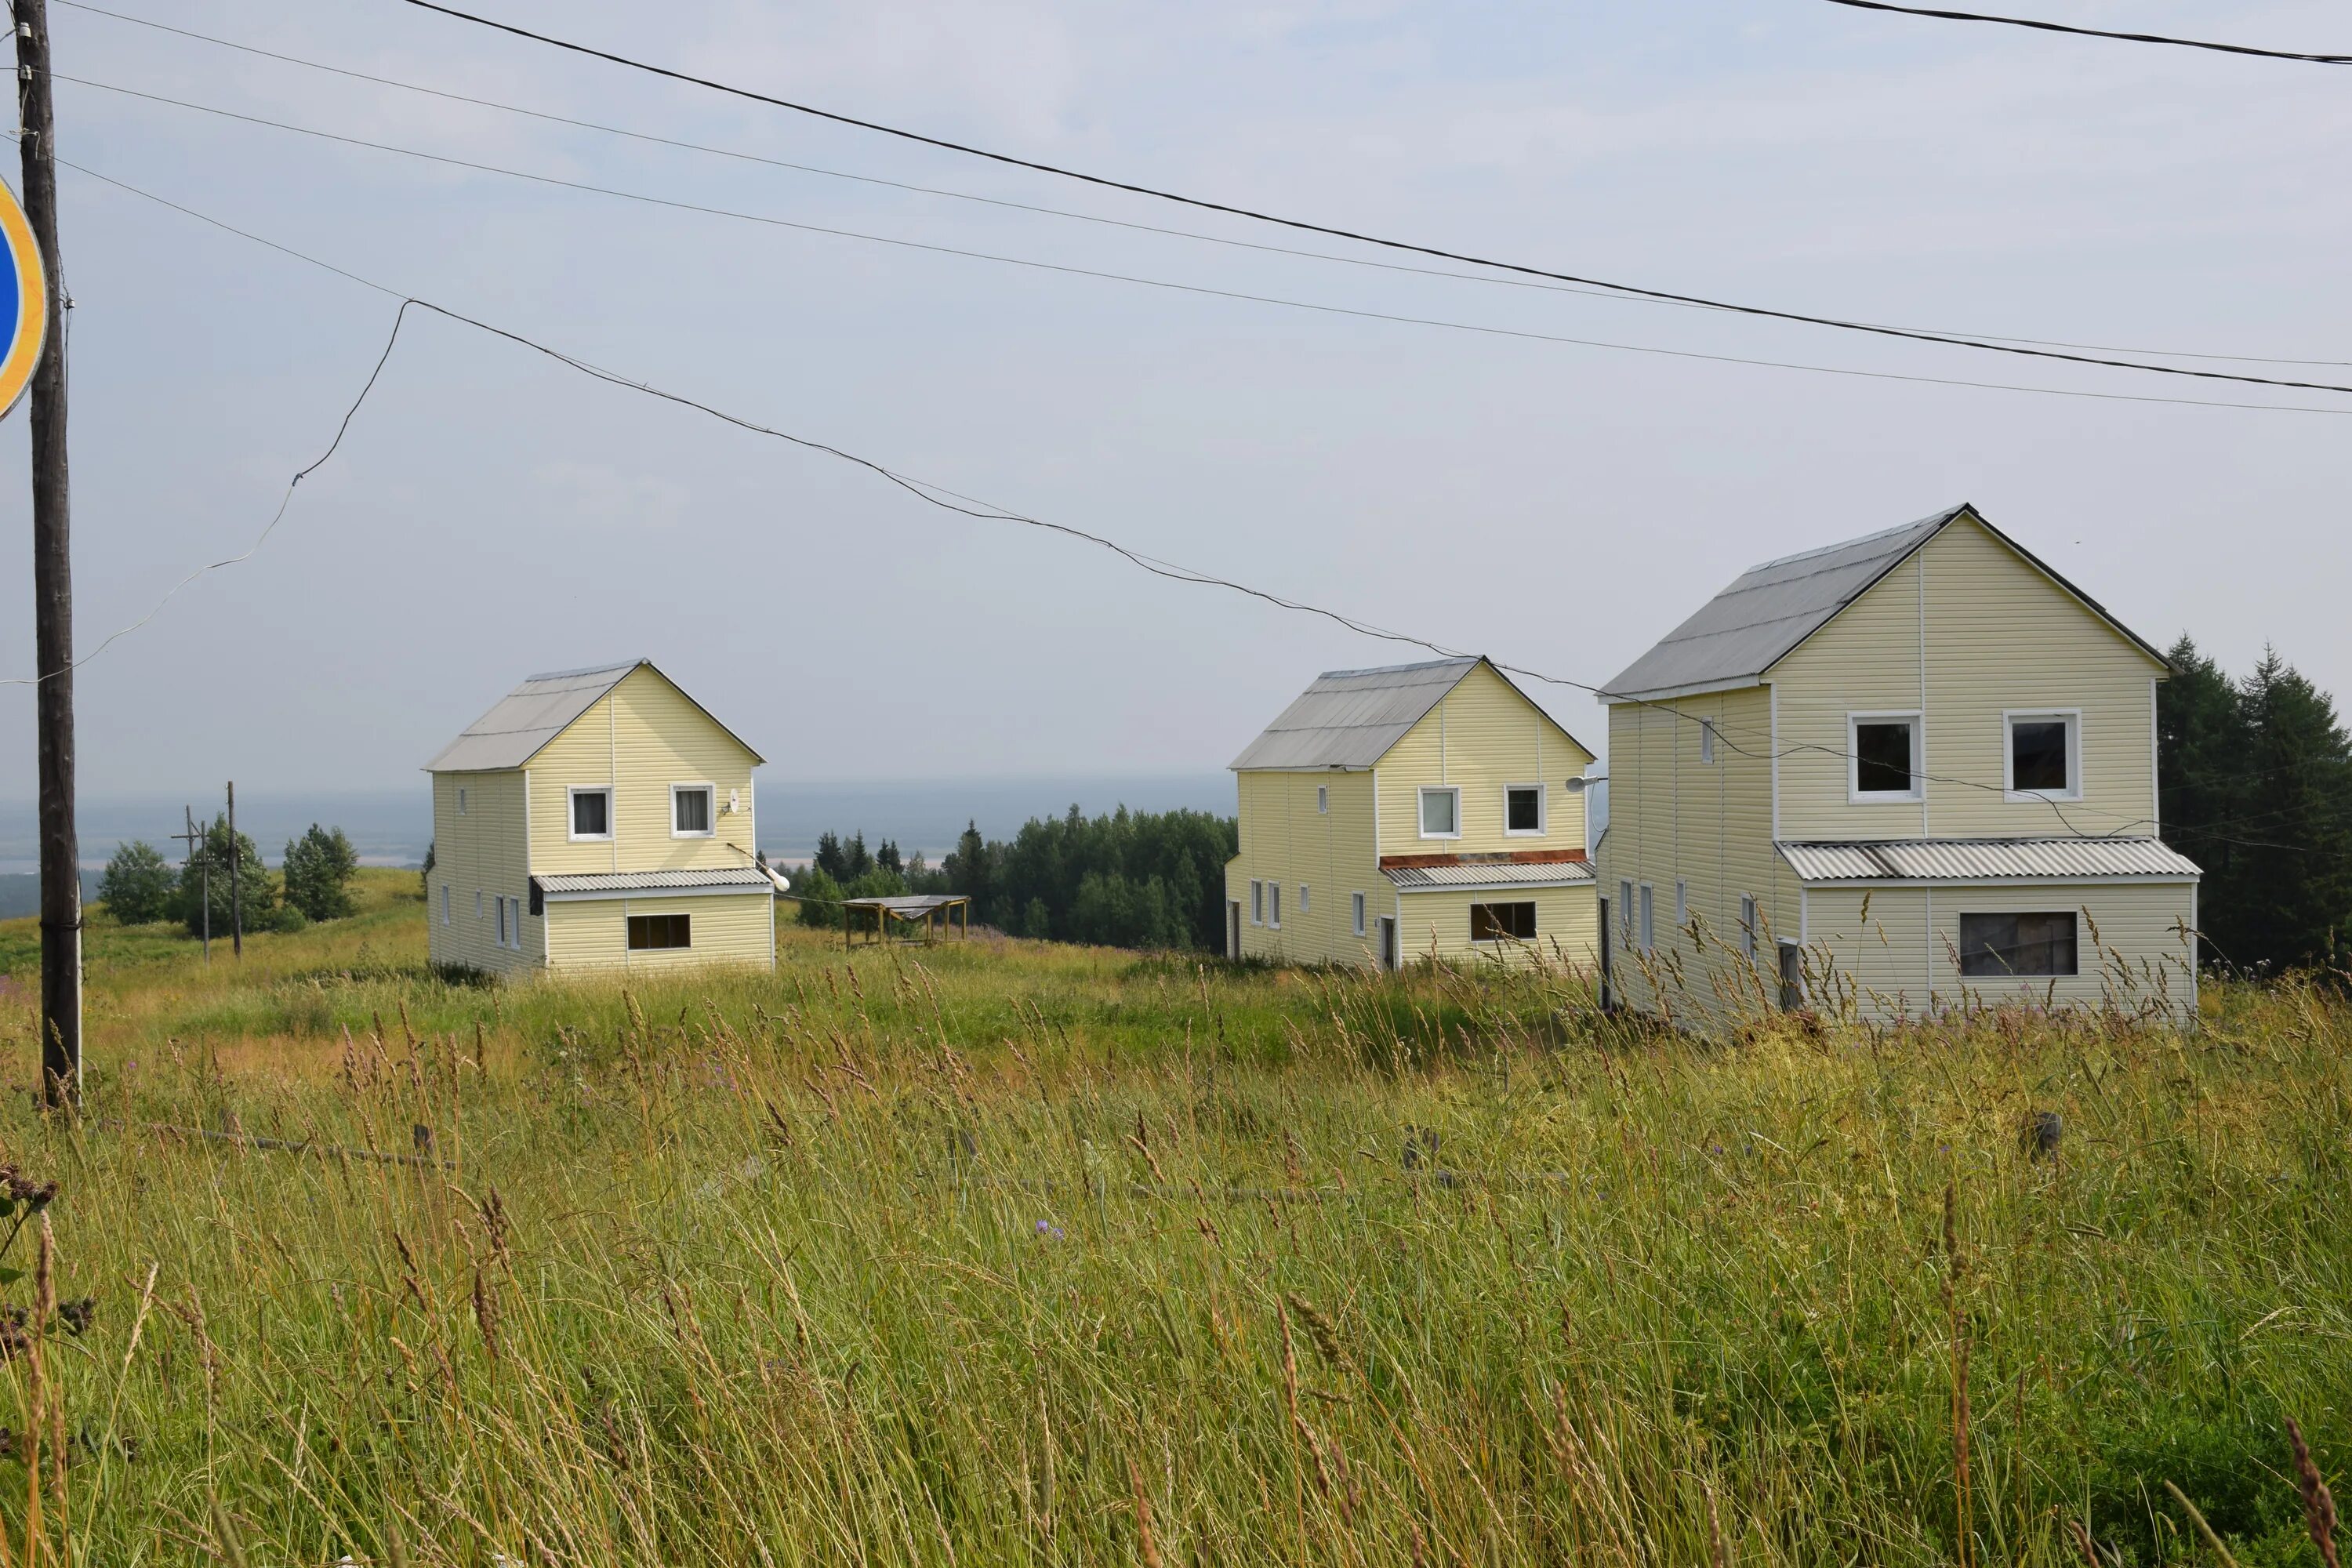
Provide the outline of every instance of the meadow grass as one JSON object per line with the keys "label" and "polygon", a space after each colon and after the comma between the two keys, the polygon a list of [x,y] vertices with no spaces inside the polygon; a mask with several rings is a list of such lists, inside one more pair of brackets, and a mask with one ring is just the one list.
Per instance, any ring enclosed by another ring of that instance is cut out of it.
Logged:
{"label": "meadow grass", "polygon": [[[2166,1483],[2194,1502],[2242,1564],[2314,1563],[2284,1423],[2299,1419],[2323,1473],[2352,1449],[2347,1008],[2319,986],[2215,987],[2199,1033],[2005,1014],[1891,1031],[1763,1026],[1726,1046],[1596,1019],[1577,977],[1445,972],[1345,977],[1003,941],[861,952],[787,930],[777,971],[491,987],[429,976],[414,877],[370,876],[360,916],[197,963],[185,938],[92,922],[88,1109],[73,1121],[35,1110],[30,926],[0,925],[0,1157],[59,1185],[46,1289],[93,1304],[86,1331],[0,1331],[0,1563],[26,1563],[33,1500],[46,1561],[426,1563],[2083,1563],[2082,1524],[2104,1563],[2188,1562],[2207,1552]],[[2063,1119],[2053,1156],[2020,1137],[2039,1111]],[[5,1259],[34,1267],[38,1219]],[[5,1286],[29,1310],[38,1271]]]}

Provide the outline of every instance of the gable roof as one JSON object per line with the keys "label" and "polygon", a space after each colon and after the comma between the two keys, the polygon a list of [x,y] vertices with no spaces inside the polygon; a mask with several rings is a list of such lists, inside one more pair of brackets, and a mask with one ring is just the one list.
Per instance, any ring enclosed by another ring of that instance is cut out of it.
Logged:
{"label": "gable roof", "polygon": [[1772,560],[1750,568],[1619,675],[1599,694],[1603,702],[1643,700],[1756,683],[1775,665],[1937,534],[1964,517],[1973,521],[2160,665],[2167,663],[2160,653],[2033,554],[1992,526],[1968,502],[1920,520],[1847,542]]}
{"label": "gable roof", "polygon": [[647,668],[675,689],[759,763],[760,755],[646,658],[625,663],[530,676],[468,726],[424,767],[429,773],[508,770],[521,767],[635,669]]}
{"label": "gable roof", "polygon": [[[1234,771],[1371,767],[1476,668],[1485,665],[1524,700],[1526,695],[1484,656],[1452,658],[1408,665],[1324,672],[1228,765]],[[1571,734],[1569,740],[1591,754]]]}

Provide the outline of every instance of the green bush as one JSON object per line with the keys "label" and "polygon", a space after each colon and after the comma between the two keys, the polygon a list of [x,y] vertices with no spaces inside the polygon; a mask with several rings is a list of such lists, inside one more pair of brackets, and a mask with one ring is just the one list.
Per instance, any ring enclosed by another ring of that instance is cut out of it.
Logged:
{"label": "green bush", "polygon": [[841,930],[844,916],[840,902],[844,896],[843,889],[825,870],[811,865],[791,877],[793,893],[798,897],[799,920],[803,926],[827,930]]}
{"label": "green bush", "polygon": [[233,846],[225,817],[217,815],[182,868],[175,905],[191,934],[200,934],[204,929],[208,876],[211,935],[226,937],[232,930],[231,868],[236,869],[236,900],[242,910],[242,929],[249,932],[269,929],[278,900],[277,880],[269,874],[251,837],[239,832]]}
{"label": "green bush", "polygon": [[99,886],[98,895],[117,921],[127,925],[158,921],[170,917],[174,875],[158,849],[142,840],[134,840],[121,846],[110,859]]}
{"label": "green bush", "polygon": [[300,839],[288,844],[282,867],[286,902],[314,922],[348,917],[353,909],[349,885],[360,863],[354,847],[341,829],[326,830],[314,823]]}

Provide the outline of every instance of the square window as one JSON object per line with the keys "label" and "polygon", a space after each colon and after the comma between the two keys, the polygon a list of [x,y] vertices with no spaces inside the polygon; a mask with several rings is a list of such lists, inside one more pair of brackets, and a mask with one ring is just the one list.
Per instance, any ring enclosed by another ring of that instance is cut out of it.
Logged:
{"label": "square window", "polygon": [[690,916],[683,913],[627,916],[627,945],[632,952],[690,948]]}
{"label": "square window", "polygon": [[1545,832],[1545,795],[1541,784],[1507,785],[1505,792],[1505,831],[1509,836],[1539,836]]}
{"label": "square window", "polygon": [[1358,892],[1351,895],[1352,931],[1354,935],[1360,937],[1366,934],[1366,899],[1363,893]]}
{"label": "square window", "polygon": [[2078,974],[2075,917],[2073,912],[2037,913],[1963,913],[1960,917],[1960,973],[1965,976],[2071,976]]}
{"label": "square window", "polygon": [[1917,799],[1917,715],[1874,715],[1851,718],[1852,795],[1858,800]]}
{"label": "square window", "polygon": [[1532,901],[1473,903],[1470,907],[1470,940],[1474,942],[1533,941],[1536,935],[1536,904]]}
{"label": "square window", "polygon": [[2011,713],[2005,715],[2007,732],[2007,787],[2011,796],[2072,799],[2080,797],[2076,714],[2070,713]]}
{"label": "square window", "polygon": [[709,837],[713,835],[712,787],[709,785],[673,785],[673,837]]}
{"label": "square window", "polygon": [[1423,787],[1419,793],[1420,836],[1426,838],[1455,838],[1460,837],[1459,788],[1451,786]]}
{"label": "square window", "polygon": [[572,789],[570,797],[570,837],[573,839],[609,839],[612,836],[612,800],[610,789]]}
{"label": "square window", "polygon": [[1317,789],[1317,810],[1318,814],[1328,814],[1328,786],[1318,785]]}

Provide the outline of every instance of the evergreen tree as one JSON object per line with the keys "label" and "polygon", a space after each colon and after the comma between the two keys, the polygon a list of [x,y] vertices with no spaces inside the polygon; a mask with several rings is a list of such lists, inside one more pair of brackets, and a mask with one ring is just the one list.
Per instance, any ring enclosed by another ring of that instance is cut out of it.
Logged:
{"label": "evergreen tree", "polygon": [[840,930],[845,917],[840,902],[844,896],[843,889],[835,878],[821,866],[813,865],[793,879],[794,894],[799,895],[798,918],[802,925],[816,929]]}
{"label": "evergreen tree", "polygon": [[946,856],[943,864],[950,889],[971,899],[976,912],[984,911],[992,901],[993,864],[991,847],[977,831],[976,821],[968,821],[968,826],[959,837],[957,847]]}
{"label": "evergreen tree", "polygon": [[902,875],[906,867],[898,847],[894,840],[884,839],[875,856],[875,863],[881,869],[895,875]]}
{"label": "evergreen tree", "polygon": [[813,867],[836,883],[849,879],[848,862],[840,840],[831,830],[820,834],[813,861]]}
{"label": "evergreen tree", "polygon": [[121,846],[108,862],[96,893],[117,921],[125,925],[153,922],[169,917],[175,876],[159,850],[143,840],[134,840]]}
{"label": "evergreen tree", "polygon": [[289,843],[281,868],[287,904],[300,910],[310,921],[345,918],[353,911],[349,885],[358,868],[357,853],[342,829],[325,830],[314,823],[300,840]]}
{"label": "evergreen tree", "polygon": [[243,930],[250,934],[271,927],[278,891],[250,837],[239,832],[232,844],[225,816],[217,814],[181,870],[177,904],[191,935],[202,931],[205,909],[204,890],[209,871],[210,930],[215,937],[226,936],[232,931],[231,866],[236,867]]}
{"label": "evergreen tree", "polygon": [[875,863],[865,841],[863,831],[859,828],[842,849],[842,868],[838,874],[846,885],[857,881],[874,869]]}
{"label": "evergreen tree", "polygon": [[2245,921],[2240,942],[2255,957],[2279,966],[2330,962],[2352,908],[2352,746],[2328,697],[2269,649],[2241,688],[2241,701],[2251,742],[2231,847],[2244,865]]}

